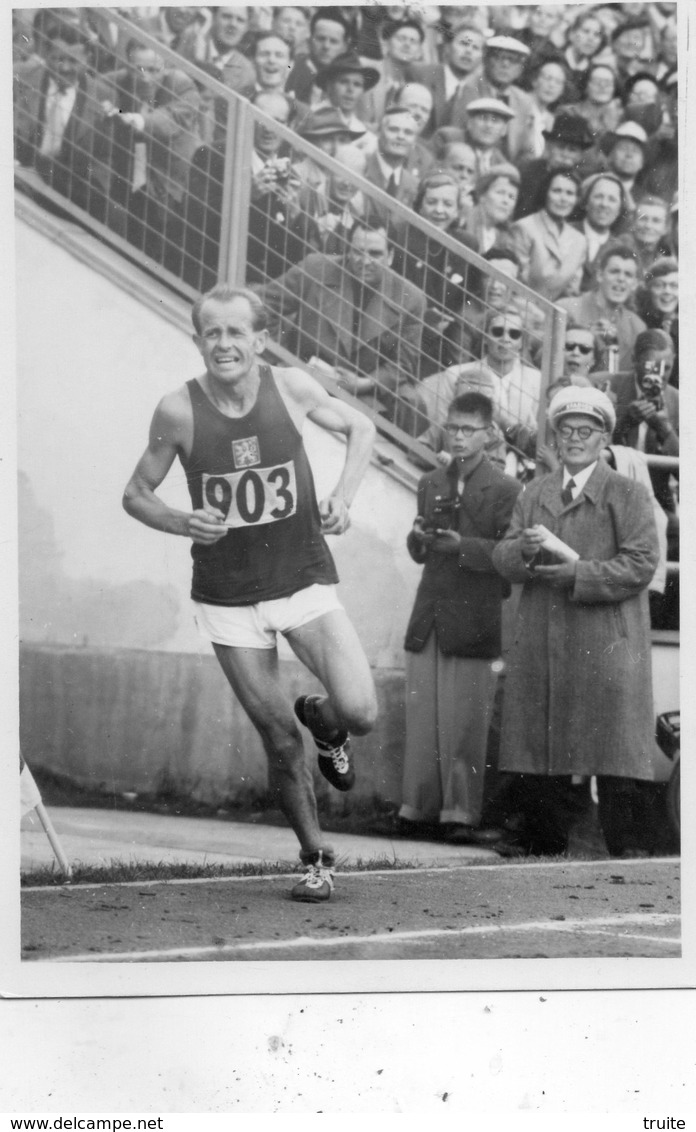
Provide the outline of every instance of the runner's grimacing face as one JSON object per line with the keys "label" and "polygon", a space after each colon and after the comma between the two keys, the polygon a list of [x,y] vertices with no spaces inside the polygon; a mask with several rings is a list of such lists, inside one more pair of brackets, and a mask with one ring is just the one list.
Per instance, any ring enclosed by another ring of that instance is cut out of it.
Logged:
{"label": "runner's grimacing face", "polygon": [[203,306],[200,316],[201,327],[200,334],[194,335],[194,340],[204,360],[209,376],[220,382],[233,385],[247,377],[266,345],[267,331],[254,331],[252,310],[244,298],[240,297],[229,301],[209,300]]}

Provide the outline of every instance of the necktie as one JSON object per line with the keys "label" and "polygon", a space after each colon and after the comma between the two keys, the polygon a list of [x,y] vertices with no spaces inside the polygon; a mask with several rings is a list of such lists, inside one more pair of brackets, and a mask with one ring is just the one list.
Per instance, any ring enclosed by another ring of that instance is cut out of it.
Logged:
{"label": "necktie", "polygon": [[568,506],[573,500],[573,490],[576,486],[574,479],[572,477],[561,491],[561,500],[564,506]]}
{"label": "necktie", "polygon": [[394,171],[392,172],[386,187],[386,191],[391,197],[397,197],[398,187]]}

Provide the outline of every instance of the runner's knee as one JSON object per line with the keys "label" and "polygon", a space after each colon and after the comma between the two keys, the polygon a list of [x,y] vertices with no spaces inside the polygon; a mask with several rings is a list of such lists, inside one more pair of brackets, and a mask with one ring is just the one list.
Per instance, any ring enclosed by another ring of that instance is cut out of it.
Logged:
{"label": "runner's knee", "polygon": [[376,723],[378,711],[376,697],[374,693],[359,699],[352,699],[341,706],[341,716],[348,731],[352,734],[358,736],[365,735],[373,729]]}

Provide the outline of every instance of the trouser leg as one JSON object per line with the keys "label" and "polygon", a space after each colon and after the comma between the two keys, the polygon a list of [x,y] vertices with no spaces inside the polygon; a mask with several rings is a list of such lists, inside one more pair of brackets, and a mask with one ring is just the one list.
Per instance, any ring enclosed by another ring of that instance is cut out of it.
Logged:
{"label": "trouser leg", "polygon": [[405,713],[406,731],[402,783],[402,803],[399,813],[400,817],[413,821],[437,821],[442,805],[442,795],[438,748],[437,719],[437,645],[435,634],[431,632],[422,652],[406,652],[406,708]]}
{"label": "trouser leg", "polygon": [[488,734],[494,701],[496,677],[491,660],[440,656],[438,657],[437,702],[438,747],[442,789],[442,805],[440,820],[445,823],[458,823],[476,826],[480,823],[483,799]]}

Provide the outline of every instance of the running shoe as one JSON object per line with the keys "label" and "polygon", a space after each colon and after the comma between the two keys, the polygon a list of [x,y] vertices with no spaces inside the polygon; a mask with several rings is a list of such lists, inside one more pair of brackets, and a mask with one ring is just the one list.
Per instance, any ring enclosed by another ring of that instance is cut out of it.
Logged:
{"label": "running shoe", "polygon": [[325,728],[318,714],[316,706],[321,698],[317,695],[299,696],[294,705],[295,713],[300,723],[310,731],[314,739],[318,754],[318,765],[321,773],[331,785],[340,791],[348,791],[354,786],[355,776],[351,761],[349,736],[345,730],[338,731],[333,736],[327,737]]}
{"label": "running shoe", "polygon": [[327,902],[330,898],[334,889],[334,876],[333,861],[324,864],[323,853],[320,849],[315,855],[315,861],[305,862],[306,871],[303,877],[291,890],[291,898],[298,901],[314,903]]}

